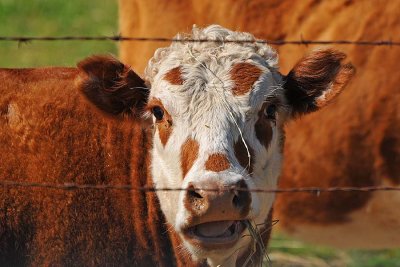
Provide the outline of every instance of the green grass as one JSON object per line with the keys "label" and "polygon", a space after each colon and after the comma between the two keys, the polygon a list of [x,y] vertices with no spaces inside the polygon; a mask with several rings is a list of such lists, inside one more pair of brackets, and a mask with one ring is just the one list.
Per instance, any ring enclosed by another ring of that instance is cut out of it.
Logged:
{"label": "green grass", "polygon": [[[0,0],[0,36],[43,36],[88,35],[92,36],[103,35],[112,35],[118,33],[117,18],[117,0]],[[364,251],[343,251],[304,243],[292,240],[280,235],[275,234],[269,248],[272,259],[281,257],[273,266],[340,266],[359,267],[400,266],[400,250]],[[0,67],[27,67],[53,65],[62,66],[73,66],[80,60],[89,55],[104,53],[110,53],[117,54],[117,46],[116,42],[80,41],[66,41],[46,42],[36,41],[25,44],[19,44],[15,42],[0,42]],[[292,264],[282,263],[291,260]]]}
{"label": "green grass", "polygon": [[[118,33],[117,17],[117,0],[84,0],[80,1],[64,0],[0,0],[0,36],[53,36],[76,35],[89,35],[94,36],[103,35],[112,35]],[[80,60],[89,55],[95,54],[108,53],[117,54],[117,43],[109,41],[104,42],[94,41],[58,41],[52,42],[34,41],[29,43],[5,42],[0,42],[0,67],[26,67],[51,65],[66,66],[73,66]]]}
{"label": "green grass", "polygon": [[340,250],[328,247],[311,244],[292,239],[279,233],[274,233],[272,237],[268,251],[273,263],[272,266],[292,266],[305,267],[307,266],[316,267],[330,266],[341,267],[400,267],[400,249],[384,250]]}
{"label": "green grass", "polygon": [[350,251],[349,254],[353,260],[352,267],[366,267],[389,266],[400,266],[400,250],[380,250],[378,251]]}

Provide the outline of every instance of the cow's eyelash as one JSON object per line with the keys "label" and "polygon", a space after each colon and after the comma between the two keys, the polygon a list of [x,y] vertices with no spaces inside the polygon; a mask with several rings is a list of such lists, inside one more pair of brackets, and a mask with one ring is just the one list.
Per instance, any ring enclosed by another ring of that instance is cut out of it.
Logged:
{"label": "cow's eyelash", "polygon": [[283,103],[281,99],[274,95],[270,95],[266,97],[263,102],[263,106],[274,104],[277,108],[278,111],[284,110],[288,110],[290,107],[290,106],[284,103]]}
{"label": "cow's eyelash", "polygon": [[158,106],[160,105],[152,104],[150,105],[145,106],[144,110],[145,110],[146,113],[152,113],[153,108]]}
{"label": "cow's eyelash", "polygon": [[152,113],[153,108],[156,107],[162,107],[160,108],[164,109],[164,107],[162,103],[159,99],[155,98],[152,98],[147,104],[144,109],[146,113],[147,112]]}
{"label": "cow's eyelash", "polygon": [[277,96],[273,95],[268,95],[270,96],[267,96],[263,102],[265,104],[273,104],[279,107],[279,106],[283,105],[282,104],[280,100]]}

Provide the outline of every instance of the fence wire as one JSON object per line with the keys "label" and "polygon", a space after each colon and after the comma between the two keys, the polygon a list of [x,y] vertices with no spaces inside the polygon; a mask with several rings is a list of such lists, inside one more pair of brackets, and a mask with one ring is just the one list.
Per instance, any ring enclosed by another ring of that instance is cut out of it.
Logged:
{"label": "fence wire", "polygon": [[146,42],[211,42],[234,43],[258,43],[281,46],[282,45],[346,45],[369,46],[400,46],[400,41],[384,40],[309,40],[301,38],[298,40],[257,40],[259,39],[251,40],[227,40],[205,39],[181,39],[158,37],[130,37],[118,35],[114,35],[110,36],[30,36],[32,37],[24,36],[0,36],[0,41],[9,41],[21,43],[28,43],[34,41],[112,41],[121,42],[125,41]]}
{"label": "fence wire", "polygon": [[130,185],[95,184],[80,184],[72,183],[56,184],[48,183],[26,182],[22,182],[5,180],[0,182],[0,187],[9,188],[11,187],[16,188],[20,187],[23,188],[40,188],[62,190],[112,190],[135,191],[147,192],[166,191],[211,191],[215,192],[228,191],[244,191],[260,193],[312,193],[317,194],[331,192],[363,192],[386,191],[400,191],[400,186],[377,186],[355,187],[309,187],[287,188],[261,189],[253,189],[231,186],[216,189],[214,188],[168,188],[169,187],[158,188],[150,186],[138,187]]}

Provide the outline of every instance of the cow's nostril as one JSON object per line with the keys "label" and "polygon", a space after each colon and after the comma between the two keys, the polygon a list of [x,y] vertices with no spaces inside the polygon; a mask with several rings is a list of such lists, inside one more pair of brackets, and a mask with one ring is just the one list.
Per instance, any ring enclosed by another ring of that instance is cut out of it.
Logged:
{"label": "cow's nostril", "polygon": [[197,198],[199,199],[203,198],[200,194],[195,191],[195,189],[190,190],[190,188],[188,192],[189,197],[193,198]]}
{"label": "cow's nostril", "polygon": [[246,191],[236,191],[234,196],[232,200],[233,206],[236,208],[240,209],[247,205],[248,205],[249,195],[250,194]]}
{"label": "cow's nostril", "polygon": [[185,200],[186,204],[185,203],[186,208],[192,212],[197,213],[201,212],[207,209],[208,207],[208,203],[207,196],[203,190],[198,189],[192,184],[190,182],[187,188],[186,196]]}
{"label": "cow's nostril", "polygon": [[189,185],[188,189],[188,193],[187,193],[189,197],[189,198],[196,199],[201,199],[204,197],[199,193],[198,193],[196,189],[193,185]]}
{"label": "cow's nostril", "polygon": [[239,208],[241,206],[240,199],[238,195],[239,194],[235,194],[232,201],[234,206],[234,207]]}
{"label": "cow's nostril", "polygon": [[251,200],[251,196],[247,188],[246,182],[242,180],[237,183],[235,187],[237,189],[233,191],[234,195],[232,199],[232,203],[235,208],[242,211],[248,210]]}

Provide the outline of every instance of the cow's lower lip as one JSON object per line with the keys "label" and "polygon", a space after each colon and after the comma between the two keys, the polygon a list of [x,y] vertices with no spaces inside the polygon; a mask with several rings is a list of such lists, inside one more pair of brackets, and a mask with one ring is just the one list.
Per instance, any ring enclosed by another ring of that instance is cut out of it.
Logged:
{"label": "cow's lower lip", "polygon": [[215,249],[221,247],[226,248],[234,245],[238,241],[242,234],[245,229],[244,221],[217,221],[213,222],[209,222],[196,225],[185,229],[183,232],[187,240],[195,245],[207,248]]}

